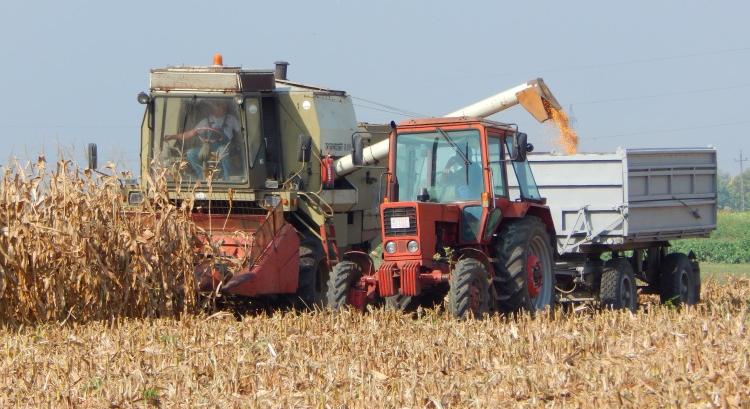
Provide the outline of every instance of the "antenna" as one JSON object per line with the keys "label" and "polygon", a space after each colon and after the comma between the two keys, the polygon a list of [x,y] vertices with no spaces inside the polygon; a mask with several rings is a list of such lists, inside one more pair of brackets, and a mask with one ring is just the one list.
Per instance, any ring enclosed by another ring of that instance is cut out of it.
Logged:
{"label": "antenna", "polygon": [[735,159],[735,162],[739,162],[740,166],[740,172],[739,179],[740,177],[741,200],[741,211],[745,212],[745,200],[744,179],[743,174],[744,172],[743,163],[749,159],[743,156],[743,152],[741,149],[739,159]]}

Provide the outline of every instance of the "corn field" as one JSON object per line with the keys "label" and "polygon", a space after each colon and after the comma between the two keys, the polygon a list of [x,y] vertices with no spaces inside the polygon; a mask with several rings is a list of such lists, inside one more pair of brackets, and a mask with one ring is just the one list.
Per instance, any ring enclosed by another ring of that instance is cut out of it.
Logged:
{"label": "corn field", "polygon": [[103,407],[144,407],[150,405],[189,407],[417,407],[421,408],[478,407],[747,407],[750,397],[749,279],[722,284],[706,283],[702,305],[680,309],[646,303],[638,314],[617,311],[552,313],[534,318],[526,315],[515,318],[491,317],[482,321],[457,321],[435,310],[422,311],[414,316],[378,309],[367,313],[285,312],[244,316],[239,320],[228,312],[209,316],[187,315],[179,319],[117,319],[84,324],[48,324],[3,331],[0,353],[0,406]]}
{"label": "corn field", "polygon": [[42,159],[34,166],[4,171],[0,190],[0,407],[335,407],[408,407],[431,408],[464,407],[748,407],[750,401],[750,279],[705,283],[701,305],[678,309],[646,297],[639,313],[558,309],[543,314],[456,321],[436,308],[409,315],[378,309],[360,313],[346,311],[342,313],[288,311],[258,312],[241,316],[224,311],[210,315],[198,312],[193,295],[196,236],[202,234],[189,220],[190,203],[177,207],[168,201],[163,177],[154,177],[143,208],[137,213],[124,211],[118,179],[81,171],[62,161],[50,172]]}

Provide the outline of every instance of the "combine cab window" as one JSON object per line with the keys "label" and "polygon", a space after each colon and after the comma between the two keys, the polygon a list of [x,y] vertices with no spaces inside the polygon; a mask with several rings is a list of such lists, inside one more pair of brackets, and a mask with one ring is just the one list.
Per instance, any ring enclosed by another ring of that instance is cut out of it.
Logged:
{"label": "combine cab window", "polygon": [[[245,183],[248,179],[248,147],[238,106],[231,97],[156,97],[154,101],[154,131],[150,146],[149,153],[153,169],[166,168],[171,182],[192,183],[210,178],[217,183]],[[248,116],[248,131],[258,140],[260,132],[260,122],[257,115]],[[245,106],[255,105],[257,111],[258,104],[256,100],[246,100]]]}
{"label": "combine cab window", "polygon": [[396,175],[399,185],[399,200],[421,200],[440,203],[471,201],[479,201],[483,188],[481,167],[481,156],[479,132],[475,130],[398,134],[397,141]]}

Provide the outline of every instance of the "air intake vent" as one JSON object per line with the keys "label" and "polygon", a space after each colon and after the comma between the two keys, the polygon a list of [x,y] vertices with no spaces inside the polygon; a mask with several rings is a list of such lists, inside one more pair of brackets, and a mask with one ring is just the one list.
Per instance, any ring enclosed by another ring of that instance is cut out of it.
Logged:
{"label": "air intake vent", "polygon": [[384,209],[383,218],[385,236],[416,236],[417,231],[416,209],[413,207],[405,207],[403,208],[390,208]]}

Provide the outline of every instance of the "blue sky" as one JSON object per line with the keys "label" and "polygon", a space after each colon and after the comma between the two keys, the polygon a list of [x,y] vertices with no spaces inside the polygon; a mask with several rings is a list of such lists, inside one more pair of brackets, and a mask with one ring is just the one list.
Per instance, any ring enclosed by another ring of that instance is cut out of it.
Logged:
{"label": "blue sky", "polygon": [[[99,143],[101,160],[114,160],[120,168],[137,169],[141,107],[134,97],[148,86],[149,68],[181,64],[208,65],[214,52],[223,53],[225,65],[241,65],[247,68],[269,68],[279,59],[290,61],[289,79],[345,90],[354,96],[359,121],[376,122],[406,119],[402,114],[374,109],[365,99],[430,116],[441,115],[532,78],[543,77],[563,106],[572,110],[583,151],[610,151],[618,147],[648,147],[717,146],[721,170],[738,173],[737,158],[741,149],[750,156],[750,117],[745,106],[750,85],[750,3],[737,1],[522,2],[374,1],[292,1],[260,2],[138,1],[116,2],[71,0],[65,2],[49,1],[3,2],[0,11],[4,18],[0,30],[3,57],[0,66],[0,158],[33,159],[42,150],[50,158],[60,152],[80,160],[87,142]],[[520,124],[540,150],[549,149],[553,131],[517,108],[492,118]]]}

